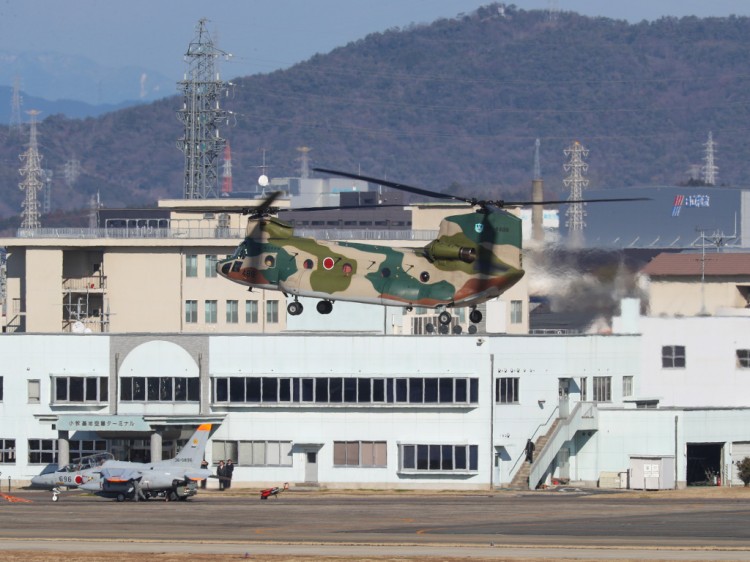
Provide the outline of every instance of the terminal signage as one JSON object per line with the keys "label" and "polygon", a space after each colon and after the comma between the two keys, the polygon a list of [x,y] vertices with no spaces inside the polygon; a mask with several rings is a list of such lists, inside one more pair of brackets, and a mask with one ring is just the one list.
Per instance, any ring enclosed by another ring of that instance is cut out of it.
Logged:
{"label": "terminal signage", "polygon": [[77,431],[137,431],[139,432],[151,430],[150,424],[144,421],[143,416],[129,415],[109,415],[105,416],[93,415],[81,415],[65,414],[59,416],[56,426],[58,430]]}
{"label": "terminal signage", "polygon": [[675,195],[672,214],[673,218],[679,216],[680,210],[684,207],[710,207],[710,195],[704,194],[698,194],[694,195]]}

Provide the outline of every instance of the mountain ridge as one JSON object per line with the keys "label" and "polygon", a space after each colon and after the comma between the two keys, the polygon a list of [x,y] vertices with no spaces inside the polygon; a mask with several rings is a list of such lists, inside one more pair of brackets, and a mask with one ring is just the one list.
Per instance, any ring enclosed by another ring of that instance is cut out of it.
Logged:
{"label": "mountain ridge", "polygon": [[[546,12],[505,7],[504,15],[492,4],[463,17],[379,32],[283,70],[236,79],[223,106],[232,112],[232,126],[220,129],[232,146],[234,183],[237,189],[254,188],[264,148],[271,177],[296,176],[300,146],[310,147],[313,165],[350,170],[433,189],[492,194],[498,197],[529,194],[535,138],[541,138],[541,165],[548,196],[564,195],[564,149],[577,139],[589,150],[587,179],[591,188],[678,184],[687,180],[686,170],[701,163],[709,130],[718,146],[719,183],[738,187],[747,184],[750,117],[750,44],[750,18],[668,18],[636,24],[563,12],[552,22]],[[183,100],[173,96],[82,121],[50,115],[38,127],[42,166],[57,169],[73,157],[81,162],[83,174],[73,187],[56,181],[52,197],[55,208],[81,208],[97,190],[106,206],[143,206],[164,197],[182,196],[183,156],[175,145],[183,133],[175,115]],[[7,133],[0,145],[0,217],[20,213],[18,159],[24,143]]]}

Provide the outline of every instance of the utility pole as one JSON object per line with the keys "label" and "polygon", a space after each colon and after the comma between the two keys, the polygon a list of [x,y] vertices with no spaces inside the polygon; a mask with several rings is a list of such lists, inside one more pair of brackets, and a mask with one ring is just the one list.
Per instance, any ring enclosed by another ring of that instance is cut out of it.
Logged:
{"label": "utility pole", "polygon": [[227,88],[227,84],[221,81],[213,61],[220,55],[231,56],[216,47],[206,28],[207,19],[201,18],[198,23],[195,37],[189,45],[184,58],[190,67],[178,87],[183,93],[183,106],[178,112],[178,117],[184,126],[184,134],[177,144],[178,148],[184,153],[184,199],[204,199],[217,197],[218,175],[218,162],[227,141],[219,135],[218,124],[227,119],[227,112],[220,108],[220,98]]}
{"label": "utility pole", "polygon": [[42,178],[41,157],[38,151],[36,117],[41,112],[37,110],[31,110],[27,112],[31,116],[30,135],[28,150],[19,156],[24,164],[18,171],[24,178],[19,185],[20,189],[26,192],[25,199],[23,203],[21,229],[37,229],[41,227],[39,208],[38,193],[43,187]]}
{"label": "utility pole", "polygon": [[[577,140],[564,151],[565,156],[570,159],[562,168],[570,174],[563,180],[564,186],[570,188],[569,201],[578,201],[582,199],[583,189],[588,186],[589,181],[583,177],[589,166],[582,159],[587,156],[589,151],[582,146]],[[586,225],[584,218],[586,217],[585,203],[571,203],[566,212],[569,244],[574,247],[581,247],[583,243],[583,231]]]}

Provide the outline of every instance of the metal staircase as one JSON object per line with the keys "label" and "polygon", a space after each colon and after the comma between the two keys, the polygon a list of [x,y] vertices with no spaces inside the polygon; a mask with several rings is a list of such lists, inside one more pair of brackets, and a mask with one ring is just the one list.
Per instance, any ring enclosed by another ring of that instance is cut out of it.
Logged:
{"label": "metal staircase", "polygon": [[511,488],[535,489],[539,483],[543,480],[548,472],[552,469],[558,453],[566,443],[572,439],[578,431],[596,431],[598,427],[598,411],[595,403],[585,402],[579,402],[566,418],[559,418],[555,420],[547,433],[535,442],[537,453],[532,464],[524,462],[515,474],[511,483]]}

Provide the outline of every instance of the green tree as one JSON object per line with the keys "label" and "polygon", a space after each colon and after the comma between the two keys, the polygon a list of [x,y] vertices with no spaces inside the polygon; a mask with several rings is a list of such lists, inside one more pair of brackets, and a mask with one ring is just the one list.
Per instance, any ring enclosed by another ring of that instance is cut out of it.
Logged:
{"label": "green tree", "polygon": [[746,457],[742,460],[735,462],[738,469],[738,476],[743,482],[746,487],[750,486],[750,457]]}

